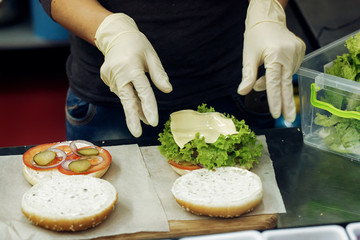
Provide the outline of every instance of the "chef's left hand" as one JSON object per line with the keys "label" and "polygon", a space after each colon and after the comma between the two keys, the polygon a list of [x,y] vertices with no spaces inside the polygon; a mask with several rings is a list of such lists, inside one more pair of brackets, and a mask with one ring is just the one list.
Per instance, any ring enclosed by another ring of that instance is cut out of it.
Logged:
{"label": "chef's left hand", "polygon": [[[286,16],[283,8],[277,0],[251,0],[248,9],[245,25],[243,59],[243,78],[241,83],[238,88],[238,93],[242,95],[246,95],[253,89],[257,91],[261,91],[266,89],[270,112],[274,118],[278,118],[282,113],[285,120],[289,122],[293,122],[296,116],[296,112],[293,94],[292,76],[298,69],[304,57],[306,47],[303,41],[286,28]],[[260,77],[256,82],[258,69],[263,63],[266,70],[265,76]]]}

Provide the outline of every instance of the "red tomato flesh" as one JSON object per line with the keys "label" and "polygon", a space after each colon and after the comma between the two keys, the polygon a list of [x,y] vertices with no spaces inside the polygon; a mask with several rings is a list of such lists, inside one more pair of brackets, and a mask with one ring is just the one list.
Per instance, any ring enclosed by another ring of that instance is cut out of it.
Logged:
{"label": "red tomato flesh", "polygon": [[[106,150],[100,147],[95,146],[99,152],[99,156],[103,157],[103,161],[99,164],[94,166],[91,166],[89,170],[85,172],[81,173],[77,173],[65,169],[60,165],[56,167],[52,168],[45,169],[41,168],[38,168],[31,163],[33,159],[34,155],[42,151],[44,151],[58,143],[48,143],[33,147],[26,151],[23,155],[23,163],[28,167],[38,171],[44,171],[53,170],[57,168],[61,173],[69,175],[77,175],[81,174],[84,175],[95,172],[99,171],[109,166],[112,160],[110,153]],[[68,145],[62,145],[55,147],[62,150],[67,154],[66,160],[75,159],[80,159],[80,156],[73,153]],[[56,159],[48,165],[53,165],[57,162],[61,160],[60,158],[56,158]],[[94,164],[96,164],[96,158],[90,161]]]}
{"label": "red tomato flesh", "polygon": [[173,166],[180,169],[189,170],[194,170],[202,168],[200,166],[186,163],[183,164],[179,163],[174,162],[176,161],[168,160],[168,163]]}

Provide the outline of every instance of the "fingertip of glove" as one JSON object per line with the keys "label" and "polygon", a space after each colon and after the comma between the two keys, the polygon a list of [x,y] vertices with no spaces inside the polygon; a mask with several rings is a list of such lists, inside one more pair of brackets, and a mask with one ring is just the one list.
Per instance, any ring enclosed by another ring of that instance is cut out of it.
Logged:
{"label": "fingertip of glove", "polygon": [[153,126],[151,127],[157,127],[158,126],[158,122],[154,123],[149,125]]}
{"label": "fingertip of glove", "polygon": [[271,114],[274,119],[278,119],[280,117],[282,112],[281,113],[281,108],[280,106],[275,104],[275,105],[270,103],[269,101],[269,110]]}
{"label": "fingertip of glove", "polygon": [[157,114],[153,114],[153,112],[148,112],[144,111],[145,122],[142,118],[142,120],[143,122],[148,125],[155,127],[158,125],[158,116]]}
{"label": "fingertip of glove", "polygon": [[173,88],[169,80],[169,78],[167,74],[161,66],[160,68],[159,66],[158,71],[154,71],[150,72],[150,74],[152,81],[157,88],[161,91],[165,93],[168,93],[172,91],[173,89]]}
{"label": "fingertip of glove", "polygon": [[266,87],[255,86],[254,85],[253,90],[257,92],[265,91],[266,89]]}
{"label": "fingertip of glove", "polygon": [[163,92],[165,93],[169,93],[173,91],[173,88],[171,84],[169,83],[163,88]]}
{"label": "fingertip of glove", "polygon": [[156,127],[158,124],[158,118],[154,119],[150,119],[148,122],[148,126],[149,125],[153,127]]}
{"label": "fingertip of glove", "polygon": [[141,127],[137,128],[133,128],[129,127],[129,130],[132,135],[137,138],[141,136],[142,135],[142,131]]}
{"label": "fingertip of glove", "polygon": [[294,111],[289,114],[284,115],[285,122],[286,121],[290,123],[293,123],[295,121],[296,117],[296,112]]}
{"label": "fingertip of glove", "polygon": [[286,122],[291,123],[293,123],[295,121],[295,117],[290,117],[292,118],[284,118]]}
{"label": "fingertip of glove", "polygon": [[157,81],[162,85],[158,85],[158,87],[161,91],[165,93],[169,93],[172,92],[173,88],[166,73],[165,72],[164,76],[162,76],[160,81]]}
{"label": "fingertip of glove", "polygon": [[252,85],[249,85],[246,81],[242,81],[237,90],[237,93],[241,95],[245,95],[249,93],[251,91],[252,87]]}
{"label": "fingertip of glove", "polygon": [[259,78],[255,83],[253,87],[254,90],[258,92],[263,91],[267,90],[266,89],[266,80],[265,76],[263,76]]}
{"label": "fingertip of glove", "polygon": [[274,119],[278,119],[281,115],[281,113],[279,112],[271,112],[271,114]]}
{"label": "fingertip of glove", "polygon": [[132,134],[135,138],[139,138],[142,134],[142,132],[137,132],[135,133],[131,132]]}
{"label": "fingertip of glove", "polygon": [[245,95],[249,93],[252,90],[256,80],[256,73],[255,75],[253,66],[247,64],[243,66],[242,73],[243,77],[237,91],[239,95]]}

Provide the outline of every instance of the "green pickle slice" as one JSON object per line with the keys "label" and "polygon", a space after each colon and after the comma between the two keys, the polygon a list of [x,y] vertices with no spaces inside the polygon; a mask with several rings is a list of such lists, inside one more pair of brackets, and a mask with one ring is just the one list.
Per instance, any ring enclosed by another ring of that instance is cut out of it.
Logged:
{"label": "green pickle slice", "polygon": [[33,159],[35,163],[41,166],[45,166],[49,164],[51,162],[56,158],[56,153],[52,151],[42,151],[44,152],[40,152],[36,154],[35,154]]}
{"label": "green pickle slice", "polygon": [[95,156],[99,154],[99,151],[95,148],[81,148],[83,149],[80,149],[76,152],[80,155],[85,156]]}
{"label": "green pickle slice", "polygon": [[91,162],[89,160],[85,159],[79,159],[81,160],[77,160],[70,163],[68,167],[71,171],[78,173],[86,172],[91,166]]}

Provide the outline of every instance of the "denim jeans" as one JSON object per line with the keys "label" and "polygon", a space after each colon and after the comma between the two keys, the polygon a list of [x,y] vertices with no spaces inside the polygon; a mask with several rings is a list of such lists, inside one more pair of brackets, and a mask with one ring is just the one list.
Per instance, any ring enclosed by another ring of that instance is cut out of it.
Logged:
{"label": "denim jeans", "polygon": [[[91,141],[111,140],[130,139],[134,138],[129,131],[126,124],[124,113],[122,107],[116,107],[91,104],[74,95],[69,89],[68,91],[66,105],[66,132],[67,140],[72,140],[81,139]],[[266,109],[267,107],[266,97],[260,95],[252,98],[251,100],[247,100],[238,95],[234,95],[208,102],[207,105],[215,108],[216,111],[223,113],[228,113],[233,115],[239,119],[245,119],[246,123],[254,130],[274,127],[275,122]],[[153,127],[142,124],[143,133],[141,137],[156,140],[160,132],[162,132],[164,124],[169,118],[170,114],[174,111],[182,109],[174,109],[166,111],[159,111],[159,123],[157,127]],[[197,106],[201,104],[194,101],[194,106],[191,108],[195,110]]]}

